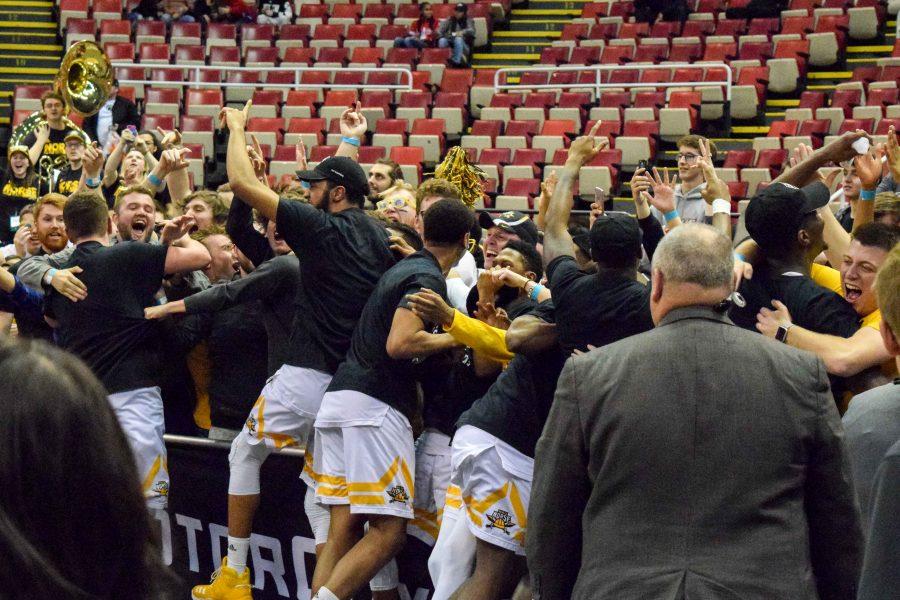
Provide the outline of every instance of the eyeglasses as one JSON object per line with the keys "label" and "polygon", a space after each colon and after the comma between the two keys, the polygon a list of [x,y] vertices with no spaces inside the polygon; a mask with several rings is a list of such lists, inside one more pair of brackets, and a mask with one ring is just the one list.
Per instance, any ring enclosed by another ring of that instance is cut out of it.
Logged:
{"label": "eyeglasses", "polygon": [[695,154],[681,153],[676,154],[676,160],[679,161],[683,160],[687,163],[692,163],[697,161],[700,156]]}
{"label": "eyeglasses", "polygon": [[381,200],[376,203],[376,208],[380,211],[384,211],[390,208],[401,209],[410,205],[407,199],[402,197],[395,197],[397,198]]}

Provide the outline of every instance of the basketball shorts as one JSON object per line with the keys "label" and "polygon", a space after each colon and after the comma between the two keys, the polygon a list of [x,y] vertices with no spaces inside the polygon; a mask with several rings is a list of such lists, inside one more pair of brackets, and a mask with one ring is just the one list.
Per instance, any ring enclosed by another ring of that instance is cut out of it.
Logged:
{"label": "basketball shorts", "polygon": [[528,504],[532,483],[534,461],[495,436],[473,426],[464,426],[456,432],[453,441],[451,486],[447,495],[447,506],[460,501],[472,534],[483,541],[524,556]]}
{"label": "basketball shorts", "polygon": [[272,450],[306,445],[319,407],[326,389],[331,380],[331,375],[316,370],[288,365],[283,365],[265,384],[242,429],[241,433],[250,444],[257,444],[263,442]]}
{"label": "basketball shorts", "polygon": [[434,546],[441,525],[447,489],[450,482],[452,449],[450,445],[450,437],[435,430],[426,430],[417,441],[415,461],[415,478],[414,519],[408,524],[407,533],[415,537],[430,546]]}
{"label": "basketball shorts", "polygon": [[163,438],[165,428],[162,400],[159,387],[147,387],[110,394],[108,400],[130,444],[137,467],[143,491],[149,508],[166,509],[170,483],[167,461],[167,453]]}
{"label": "basketball shorts", "polygon": [[404,415],[381,401],[356,391],[342,390],[326,393],[316,422],[313,452],[313,466],[317,502],[328,505],[349,505],[352,514],[376,514],[391,515],[409,519],[413,518],[415,452],[411,426]]}

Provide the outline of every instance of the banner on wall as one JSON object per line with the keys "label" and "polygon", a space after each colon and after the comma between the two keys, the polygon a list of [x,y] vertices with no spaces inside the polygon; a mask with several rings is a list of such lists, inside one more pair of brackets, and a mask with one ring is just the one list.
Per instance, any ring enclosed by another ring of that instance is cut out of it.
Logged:
{"label": "banner on wall", "polygon": [[[218,568],[226,552],[227,534],[227,494],[229,473],[228,460],[229,444],[198,438],[166,436],[171,484],[168,511],[157,511],[164,560],[183,581],[185,597],[189,599],[191,586],[210,582],[210,574]],[[253,596],[255,600],[311,599],[310,585],[315,565],[315,543],[303,509],[305,486],[299,478],[303,463],[303,451],[292,450],[273,454],[266,460],[261,473],[261,502],[255,518],[248,564],[252,571]]]}

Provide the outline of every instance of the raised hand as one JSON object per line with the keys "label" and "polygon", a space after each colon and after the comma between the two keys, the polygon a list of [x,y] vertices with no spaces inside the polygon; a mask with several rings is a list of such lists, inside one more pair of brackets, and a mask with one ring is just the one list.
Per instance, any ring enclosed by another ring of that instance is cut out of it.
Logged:
{"label": "raised hand", "polygon": [[676,205],[674,188],[677,183],[677,174],[671,180],[668,169],[664,169],[664,176],[660,175],[658,170],[654,167],[653,174],[652,195],[646,192],[642,192],[642,198],[664,214],[668,213],[675,209]]}
{"label": "raised hand", "polygon": [[859,156],[859,152],[853,147],[853,143],[862,138],[869,138],[869,136],[864,130],[848,131],[837,138],[830,143],[824,146],[821,150],[827,158],[829,160],[835,163],[839,163]]}
{"label": "raised hand", "polygon": [[874,190],[879,182],[882,172],[881,151],[872,147],[867,154],[858,156],[853,162],[863,190]]}
{"label": "raised hand", "polygon": [[546,180],[541,183],[541,194],[542,198],[545,197],[549,200],[552,196],[558,182],[558,177],[556,172],[554,169],[549,175]]}
{"label": "raised hand", "polygon": [[638,168],[635,172],[630,183],[630,187],[633,199],[637,201],[641,199],[641,192],[648,191],[650,190],[654,182],[652,178],[647,174],[647,170],[644,168]]}
{"label": "raised hand", "polygon": [[495,268],[490,271],[491,275],[495,282],[503,286],[518,288],[523,288],[528,283],[529,279],[506,268]]}
{"label": "raised hand", "polygon": [[135,135],[131,129],[126,128],[119,134],[122,141],[128,146],[134,145],[136,139]]}
{"label": "raised hand", "polygon": [[600,216],[604,214],[604,208],[602,204],[597,202],[592,202],[590,206],[589,223],[589,228],[593,228],[593,225]]}
{"label": "raised hand", "polygon": [[308,169],[307,154],[305,145],[301,139],[296,145],[295,157],[297,170],[303,171]]}
{"label": "raised hand", "polygon": [[82,162],[86,178],[95,179],[101,173],[104,163],[103,155],[100,149],[96,145],[94,141],[92,144],[86,147],[83,155]]}
{"label": "raised hand", "polygon": [[159,177],[162,178],[174,172],[188,167],[187,155],[191,153],[190,148],[178,148],[163,151],[158,162],[158,169],[160,173]]}
{"label": "raised hand", "polygon": [[897,139],[897,134],[893,125],[889,127],[886,149],[887,160],[892,177],[896,186],[900,181],[900,144]]}
{"label": "raised hand", "polygon": [[365,135],[368,129],[367,121],[364,115],[360,112],[361,104],[357,101],[354,106],[347,109],[341,114],[340,121],[340,127],[341,135],[345,137],[354,137],[361,140]]}
{"label": "raised hand", "polygon": [[171,245],[182,238],[189,233],[196,224],[194,217],[187,215],[181,215],[165,223],[160,233],[160,242],[164,245]]}
{"label": "raised hand", "polygon": [[225,126],[231,131],[243,131],[249,119],[249,112],[252,105],[252,100],[248,100],[243,109],[239,110],[228,107],[223,107],[218,115],[218,119],[220,127]]}
{"label": "raised hand", "polygon": [[176,129],[169,131],[167,131],[160,127],[155,128],[161,139],[160,144],[163,150],[181,146],[182,142],[182,133]]}
{"label": "raised hand", "polygon": [[255,175],[260,181],[267,182],[266,173],[267,175],[267,166],[261,146],[256,136],[252,133],[250,134],[252,145],[247,145],[247,150]]}
{"label": "raised hand", "polygon": [[591,129],[587,136],[582,136],[573,141],[568,151],[568,156],[566,162],[566,166],[580,169],[583,165],[591,161],[602,150],[608,146],[608,141],[604,140],[599,140],[595,137],[601,125],[601,121],[598,120]]}
{"label": "raised hand", "polygon": [[479,273],[476,285],[478,292],[478,296],[480,300],[486,302],[493,301],[497,292],[502,286],[502,284],[494,280],[492,273],[486,270]]}
{"label": "raised hand", "polygon": [[712,205],[714,200],[721,199],[731,201],[730,191],[726,182],[722,181],[716,173],[707,141],[702,139],[699,141],[700,151],[700,155],[697,160],[697,166],[701,169],[706,185],[700,194],[708,204]]}

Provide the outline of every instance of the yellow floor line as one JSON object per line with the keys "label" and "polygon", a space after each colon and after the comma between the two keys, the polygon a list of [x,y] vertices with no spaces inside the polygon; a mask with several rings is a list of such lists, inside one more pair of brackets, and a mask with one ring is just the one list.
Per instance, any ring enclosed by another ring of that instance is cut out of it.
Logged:
{"label": "yellow floor line", "polygon": [[27,46],[22,44],[12,44],[0,43],[0,50],[21,50],[25,48],[30,50],[41,51],[62,52],[64,46],[41,44],[28,44]]}
{"label": "yellow floor line", "polygon": [[[50,61],[61,62],[61,56],[43,55],[30,55],[8,54],[0,54],[0,59],[20,59],[37,60]],[[24,46],[30,49],[30,46]]]}
{"label": "yellow floor line", "polygon": [[54,3],[51,1],[33,1],[25,0],[21,1],[7,0],[0,0],[0,6],[21,7],[29,7],[52,8]]}
{"label": "yellow floor line", "polygon": [[518,47],[539,46],[543,47],[551,45],[551,42],[545,41],[535,41],[525,42],[520,41],[516,42],[492,42],[491,46],[498,47]]}
{"label": "yellow floor line", "polygon": [[847,58],[846,61],[849,64],[856,64],[869,63],[875,65],[876,61],[881,57],[871,57],[869,58]]}
{"label": "yellow floor line", "polygon": [[770,126],[732,126],[732,133],[749,134],[765,134],[769,132]]}
{"label": "yellow floor line", "polygon": [[835,85],[816,84],[818,85],[807,85],[806,89],[811,90],[824,91],[837,89]]}
{"label": "yellow floor line", "polygon": [[51,22],[41,22],[19,21],[0,21],[0,28],[11,28],[34,29],[55,29],[58,24]]}
{"label": "yellow floor line", "polygon": [[853,75],[853,71],[835,71],[833,72],[812,72],[808,73],[808,79],[814,80],[829,79],[850,79]]}
{"label": "yellow floor line", "polygon": [[20,67],[8,67],[0,66],[0,73],[5,74],[12,74],[17,73],[29,75],[56,75],[60,69],[56,68]]}
{"label": "yellow floor line", "polygon": [[478,60],[513,60],[536,61],[540,59],[540,54],[526,53],[473,53],[473,59]]}
{"label": "yellow floor line", "polygon": [[786,113],[784,112],[765,112],[765,116],[768,117],[780,118],[784,117]]}
{"label": "yellow floor line", "polygon": [[799,105],[799,99],[771,99],[766,102],[767,106],[776,107],[795,107]]}
{"label": "yellow floor line", "polygon": [[10,79],[0,78],[0,83],[7,83],[27,85],[48,85],[52,83],[54,79],[33,79],[35,80]]}
{"label": "yellow floor line", "polygon": [[57,33],[52,33],[32,31],[0,31],[0,36],[15,36],[13,35],[22,36],[26,36],[30,38],[39,37],[43,37],[56,39]]}
{"label": "yellow floor line", "polygon": [[513,9],[511,13],[513,17],[518,16],[580,16],[581,12],[580,10],[568,9]]}
{"label": "yellow floor line", "polygon": [[847,53],[873,53],[890,52],[893,50],[893,46],[887,45],[873,45],[871,46],[850,46],[846,48]]}
{"label": "yellow floor line", "polygon": [[538,38],[543,37],[549,38],[556,37],[556,38],[561,37],[561,31],[497,31],[493,33],[493,38],[523,38],[534,37]]}

